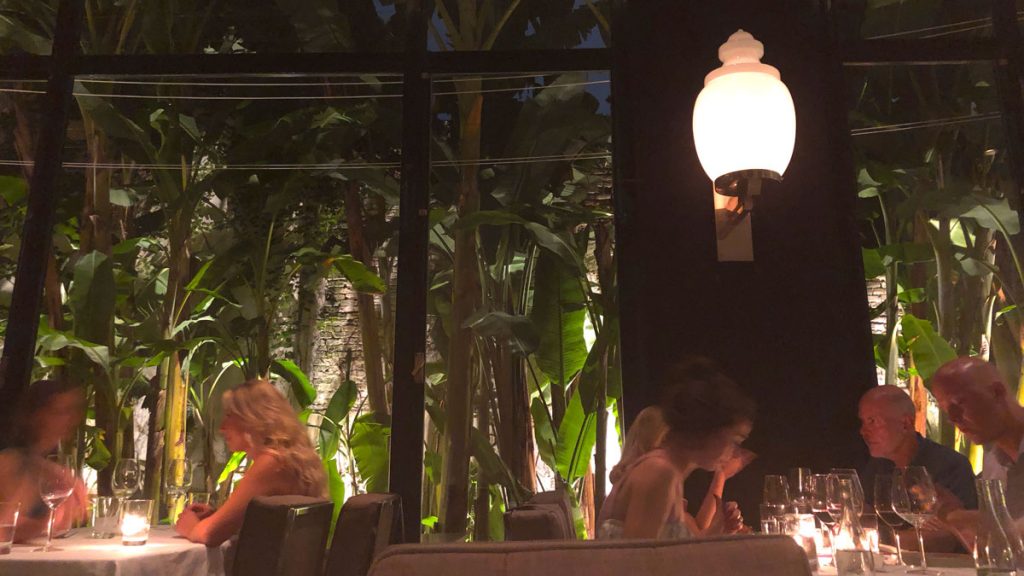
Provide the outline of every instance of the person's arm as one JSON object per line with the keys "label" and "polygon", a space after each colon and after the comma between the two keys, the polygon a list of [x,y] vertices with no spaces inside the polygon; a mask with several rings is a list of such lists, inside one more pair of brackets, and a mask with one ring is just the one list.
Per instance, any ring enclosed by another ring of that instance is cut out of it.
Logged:
{"label": "person's arm", "polygon": [[757,456],[754,452],[741,447],[735,450],[732,457],[727,460],[720,468],[716,470],[709,488],[696,517],[696,523],[701,533],[708,533],[710,529],[714,527],[721,531],[723,525],[728,523],[724,515],[725,510],[722,504],[725,482],[739,472]]}
{"label": "person's arm", "polygon": [[623,531],[624,538],[633,539],[656,539],[676,503],[677,492],[676,477],[669,465],[649,460],[643,467],[635,470],[632,474],[629,496],[627,503]]}
{"label": "person's arm", "polygon": [[707,532],[712,526],[717,516],[721,515],[721,509],[722,497],[727,476],[722,470],[716,470],[711,483],[696,517],[696,523],[701,533]]}
{"label": "person's arm", "polygon": [[175,530],[191,541],[217,547],[230,538],[240,530],[247,506],[254,497],[272,494],[281,471],[272,458],[265,461],[258,461],[253,463],[239,482],[224,505],[204,519],[199,519],[195,511],[190,509],[182,513]]}

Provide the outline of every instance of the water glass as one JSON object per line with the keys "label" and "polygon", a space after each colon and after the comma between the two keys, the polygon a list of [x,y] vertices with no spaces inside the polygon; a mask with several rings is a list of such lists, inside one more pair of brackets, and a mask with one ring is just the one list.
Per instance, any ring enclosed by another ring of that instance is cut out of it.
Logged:
{"label": "water glass", "polygon": [[146,499],[138,499],[136,500],[124,500],[122,504],[121,525],[122,544],[128,546],[140,546],[147,543],[153,508],[153,501]]}
{"label": "water glass", "polygon": [[113,538],[118,532],[118,500],[110,496],[95,496],[92,502],[91,527],[91,538],[100,539]]}
{"label": "water glass", "polygon": [[4,502],[0,501],[0,555],[9,554],[11,551],[18,519],[20,506],[19,502]]}
{"label": "water glass", "polygon": [[818,569],[818,555],[815,538],[816,534],[816,528],[813,515],[808,514],[785,514],[779,519],[780,533],[789,536],[804,550],[812,572]]}
{"label": "water glass", "polygon": [[760,504],[759,508],[760,512],[761,532],[764,534],[781,534],[779,520],[785,513],[786,506],[770,504]]}

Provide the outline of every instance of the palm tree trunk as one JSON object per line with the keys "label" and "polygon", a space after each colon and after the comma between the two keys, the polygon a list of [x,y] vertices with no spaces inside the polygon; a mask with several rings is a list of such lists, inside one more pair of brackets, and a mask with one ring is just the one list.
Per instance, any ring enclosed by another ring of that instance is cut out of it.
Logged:
{"label": "palm tree trunk", "polygon": [[[448,374],[445,398],[445,410],[448,417],[445,434],[448,453],[444,463],[441,530],[448,533],[464,533],[467,525],[469,478],[469,441],[472,411],[472,368],[473,332],[464,324],[477,309],[480,296],[476,231],[472,229],[462,229],[455,232],[455,259],[453,276],[452,330],[448,356]],[[480,159],[480,135],[483,97],[479,94],[481,82],[479,78],[456,81],[457,90],[466,94],[460,94],[460,155],[464,162],[471,163]],[[470,163],[462,168],[459,190],[458,214],[462,219],[479,210],[478,167]]]}
{"label": "palm tree trunk", "polygon": [[[360,292],[356,294],[363,352],[363,359],[369,404],[376,420],[384,425],[388,423],[390,410],[383,370],[381,336],[378,314],[373,295],[368,293]],[[359,191],[360,183],[352,181],[347,187],[345,197],[345,215],[348,228],[350,254],[372,270],[373,268],[372,251],[366,240],[364,230],[362,199]]]}

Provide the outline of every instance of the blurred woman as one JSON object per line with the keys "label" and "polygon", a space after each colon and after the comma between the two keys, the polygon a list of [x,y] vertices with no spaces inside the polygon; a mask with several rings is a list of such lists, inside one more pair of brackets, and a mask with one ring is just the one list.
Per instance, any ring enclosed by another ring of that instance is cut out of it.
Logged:
{"label": "blurred woman", "polygon": [[[653,538],[670,539],[696,536],[708,531],[718,513],[718,502],[725,479],[739,471],[745,463],[740,446],[751,431],[755,405],[734,383],[705,360],[675,367],[670,371],[668,392],[660,407],[666,430],[660,441],[649,451],[635,455],[653,435],[648,431],[639,432],[636,444],[625,443],[623,462],[613,470],[613,488],[603,506],[599,520],[599,538]],[[688,520],[683,493],[683,484],[692,471],[699,468],[715,472],[716,477],[704,506],[710,510],[698,514],[699,521]],[[742,518],[735,512],[729,522],[729,529],[736,530],[742,525]],[[657,423],[656,416],[645,415],[645,421]]]}
{"label": "blurred woman", "polygon": [[[684,520],[691,535],[730,534],[746,530],[741,513],[735,502],[722,502],[725,482],[740,471],[755,457],[753,453],[739,447],[722,465],[715,469],[711,483],[696,517],[691,516],[687,511]],[[661,442],[668,430],[661,408],[657,406],[648,406],[639,413],[628,430],[623,445],[622,455],[618,464],[611,470],[609,477],[613,485],[618,483],[628,469],[642,456],[657,447]],[[684,498],[684,511],[687,507],[687,502]]]}
{"label": "blurred woman", "polygon": [[223,415],[220,430],[230,451],[245,451],[250,463],[245,474],[235,487],[227,501],[218,510],[202,504],[192,505],[182,513],[175,527],[177,532],[191,541],[216,546],[229,539],[240,530],[247,505],[254,497],[281,495],[326,497],[326,477],[322,463],[290,403],[272,384],[264,380],[251,380],[223,394]]}
{"label": "blurred woman", "polygon": [[[46,457],[55,453],[61,444],[72,439],[84,415],[84,393],[81,387],[67,380],[41,380],[31,384],[24,396],[15,417],[12,432],[12,448],[0,452],[0,501],[20,503],[20,512],[15,534],[15,541],[21,542],[45,533],[49,516],[49,509],[40,497],[39,478],[55,463],[47,461]],[[55,510],[53,529],[55,535],[67,531],[73,522],[84,520],[87,507],[87,491],[81,480],[77,480],[72,495]]]}

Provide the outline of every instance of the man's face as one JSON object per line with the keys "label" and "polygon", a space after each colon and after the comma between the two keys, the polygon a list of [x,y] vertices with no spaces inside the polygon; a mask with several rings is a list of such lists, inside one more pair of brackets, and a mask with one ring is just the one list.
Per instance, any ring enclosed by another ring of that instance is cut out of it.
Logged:
{"label": "man's face", "polygon": [[892,459],[897,448],[913,434],[913,423],[908,416],[898,414],[896,410],[882,402],[871,399],[866,399],[860,402],[858,414],[861,422],[860,433],[868,448],[872,457]]}
{"label": "man's face", "polygon": [[939,407],[949,418],[952,423],[971,441],[978,444],[985,444],[995,441],[999,437],[1002,424],[1000,406],[1005,402],[994,384],[965,384],[954,383],[935,384],[932,391]]}

